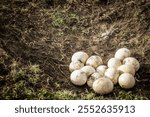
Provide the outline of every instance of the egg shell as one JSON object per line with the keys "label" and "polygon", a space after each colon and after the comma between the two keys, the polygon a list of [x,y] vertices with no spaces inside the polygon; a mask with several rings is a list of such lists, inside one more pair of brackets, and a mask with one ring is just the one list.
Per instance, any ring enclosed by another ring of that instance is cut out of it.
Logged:
{"label": "egg shell", "polygon": [[108,60],[107,66],[111,68],[117,68],[122,65],[121,61],[119,59],[115,58],[112,58]]}
{"label": "egg shell", "polygon": [[122,61],[126,58],[130,56],[131,54],[130,50],[126,48],[121,48],[117,50],[115,54],[115,58],[120,59],[118,60]]}
{"label": "egg shell", "polygon": [[140,63],[139,62],[136,58],[132,57],[128,57],[124,59],[123,62],[125,64],[130,64],[134,66],[135,71],[138,71],[140,67]]}
{"label": "egg shell", "polygon": [[128,73],[124,73],[121,75],[120,76],[118,79],[118,82],[121,87],[125,89],[128,89],[133,88],[135,84],[135,80],[134,76]]}
{"label": "egg shell", "polygon": [[84,72],[80,70],[76,70],[72,72],[70,76],[70,78],[71,82],[75,85],[81,86],[84,85],[87,81],[87,77],[85,73],[86,72]]}
{"label": "egg shell", "polygon": [[70,72],[74,72],[72,71],[80,69],[85,66],[84,65],[84,64],[79,61],[74,61],[70,63],[69,68]]}
{"label": "egg shell", "polygon": [[94,73],[88,78],[87,83],[88,86],[91,87],[93,86],[93,82],[99,78],[103,77],[103,74],[101,73],[96,72]]}
{"label": "egg shell", "polygon": [[79,51],[75,53],[72,55],[71,61],[79,61],[83,63],[84,65],[89,56],[88,55],[88,54],[82,51]]}
{"label": "egg shell", "polygon": [[91,66],[85,66],[81,68],[82,71],[86,73],[87,77],[88,77],[95,72],[95,69]]}
{"label": "egg shell", "polygon": [[105,72],[104,76],[107,78],[108,78],[115,84],[113,85],[117,84],[119,75],[118,69],[117,71],[115,68],[108,68]]}
{"label": "egg shell", "polygon": [[100,56],[94,55],[90,57],[89,57],[86,62],[86,65],[89,65],[95,68],[96,68],[100,65],[103,64],[102,58]]}
{"label": "egg shell", "polygon": [[96,93],[100,94],[104,95],[102,94],[107,94],[113,91],[114,86],[111,80],[107,78],[101,78],[97,79],[96,81],[94,81],[93,85],[93,89]]}
{"label": "egg shell", "polygon": [[128,64],[123,64],[125,65],[120,65],[122,66],[118,67],[117,71],[118,70],[120,74],[125,73],[129,73],[133,75],[134,77],[135,73],[135,70],[133,66]]}
{"label": "egg shell", "polygon": [[97,72],[102,73],[104,74],[106,70],[108,67],[105,65],[101,65],[97,67],[96,70]]}

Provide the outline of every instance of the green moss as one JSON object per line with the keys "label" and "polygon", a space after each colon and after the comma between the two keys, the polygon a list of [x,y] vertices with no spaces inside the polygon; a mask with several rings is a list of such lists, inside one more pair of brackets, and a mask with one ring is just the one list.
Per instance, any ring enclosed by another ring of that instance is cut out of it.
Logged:
{"label": "green moss", "polygon": [[52,26],[57,27],[61,27],[65,25],[64,17],[63,17],[62,13],[57,11],[58,12],[54,12],[51,16],[52,20]]}
{"label": "green moss", "polygon": [[150,39],[150,35],[144,35],[143,40],[145,41],[149,41]]}
{"label": "green moss", "polygon": [[51,100],[55,99],[55,97],[52,91],[51,93],[48,89],[44,88],[42,88],[38,91],[37,98],[37,99],[44,100],[48,99]]}
{"label": "green moss", "polygon": [[35,65],[37,64],[33,65],[32,64],[29,66],[29,70],[35,74],[39,73],[41,71],[39,65]]}
{"label": "green moss", "polygon": [[78,99],[76,94],[74,92],[67,90],[61,90],[54,93],[54,99],[58,99],[63,100],[61,99],[66,100],[71,100]]}
{"label": "green moss", "polygon": [[134,94],[133,95],[132,91],[127,91],[121,90],[123,91],[120,91],[117,97],[118,99],[123,100],[142,100],[145,99],[143,100],[147,99],[147,98],[140,95]]}

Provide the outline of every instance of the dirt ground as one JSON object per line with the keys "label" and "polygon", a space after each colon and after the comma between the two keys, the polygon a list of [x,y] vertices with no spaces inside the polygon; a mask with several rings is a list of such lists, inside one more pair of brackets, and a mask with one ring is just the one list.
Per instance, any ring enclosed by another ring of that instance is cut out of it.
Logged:
{"label": "dirt ground", "polygon": [[[101,0],[94,2],[90,0],[62,0],[64,1],[56,0],[54,3],[53,0],[1,0],[0,3],[0,99],[150,99],[150,4],[149,0],[124,0],[120,1],[116,0],[108,1],[110,0]],[[139,60],[141,67],[135,76],[136,80],[136,85],[133,89],[124,91],[117,85],[112,93],[104,96],[95,94],[92,90],[85,85],[81,87],[75,86],[69,81],[70,74],[68,67],[72,54],[77,51],[81,50],[86,52],[90,55],[96,54],[101,56],[105,64],[106,64],[109,58],[113,57],[116,50],[123,47],[126,47],[131,50],[133,56]]]}

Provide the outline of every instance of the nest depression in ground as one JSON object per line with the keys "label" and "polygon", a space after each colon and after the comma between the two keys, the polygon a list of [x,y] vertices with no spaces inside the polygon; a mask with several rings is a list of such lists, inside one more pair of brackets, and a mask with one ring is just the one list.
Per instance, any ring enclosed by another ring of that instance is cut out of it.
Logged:
{"label": "nest depression in ground", "polygon": [[[0,4],[0,79],[0,99],[150,99],[150,21],[150,2],[147,0],[144,1],[130,0],[119,1],[115,0],[111,1],[100,0],[96,2],[92,2],[89,0],[81,1],[83,0],[75,1],[65,1],[61,2],[58,0],[54,2],[50,0],[43,0],[39,1],[33,0],[24,0],[20,1],[16,0],[11,1],[9,0],[2,0]],[[95,54],[100,55],[105,63],[107,62],[108,58],[112,58],[117,48],[126,47],[130,49],[134,57],[138,59],[141,65],[140,69],[136,74],[136,86],[131,90],[125,91],[116,86],[115,90],[110,94],[104,96],[95,94],[91,89],[85,86],[84,88],[75,86],[69,81],[70,74],[68,67],[72,54],[77,51],[81,50],[86,52],[90,55]]]}

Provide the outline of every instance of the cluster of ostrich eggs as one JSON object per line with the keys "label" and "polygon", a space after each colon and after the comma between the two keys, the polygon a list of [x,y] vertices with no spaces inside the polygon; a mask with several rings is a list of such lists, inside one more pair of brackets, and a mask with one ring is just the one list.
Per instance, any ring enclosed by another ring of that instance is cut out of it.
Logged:
{"label": "cluster of ostrich eggs", "polygon": [[109,59],[106,64],[104,64],[102,59],[100,56],[96,55],[92,55],[90,56],[86,53],[82,51],[75,52],[72,56],[70,66],[69,64],[69,69],[71,73],[70,76],[70,80],[74,85],[81,86],[86,84],[96,92],[94,93],[103,94],[107,94],[112,92],[114,88],[114,86],[118,84],[121,88],[125,89],[129,89],[133,88],[136,82],[135,81],[135,76],[134,78],[135,73],[139,70],[140,66],[139,62],[136,58],[132,57],[131,58],[131,53],[129,49],[125,48],[121,48],[117,50],[114,56],[114,57]]}

